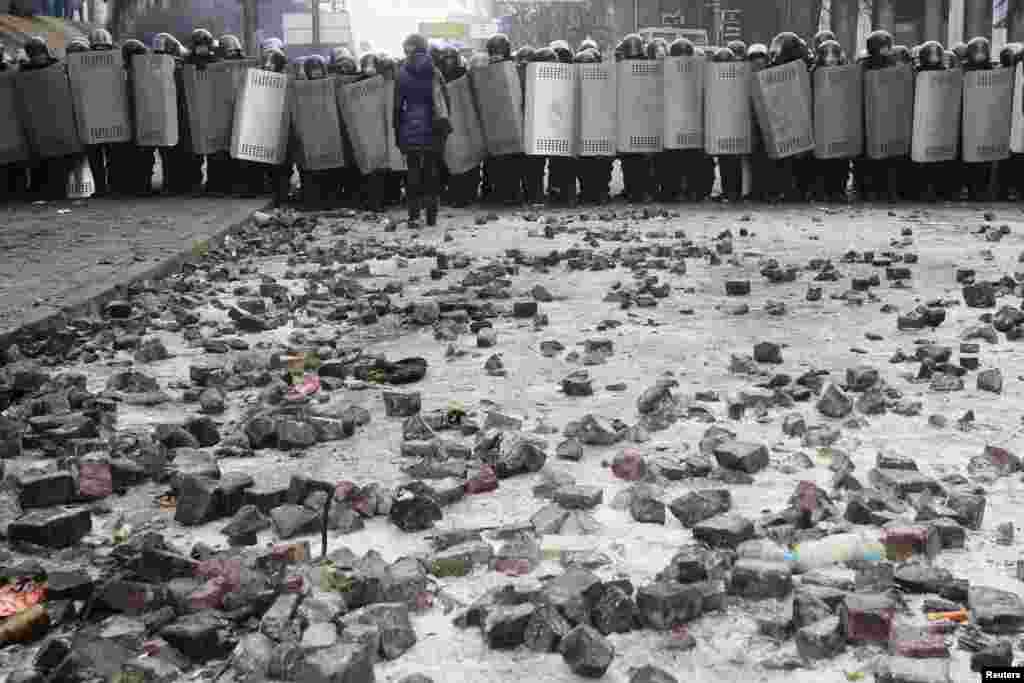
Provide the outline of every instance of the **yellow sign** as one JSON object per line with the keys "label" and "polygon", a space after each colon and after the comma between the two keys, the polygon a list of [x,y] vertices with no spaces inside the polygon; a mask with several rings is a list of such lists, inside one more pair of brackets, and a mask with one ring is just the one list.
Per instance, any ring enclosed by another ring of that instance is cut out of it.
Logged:
{"label": "yellow sign", "polygon": [[466,40],[468,37],[469,28],[468,24],[448,22],[423,22],[419,24],[419,32],[426,37],[434,39],[461,40]]}

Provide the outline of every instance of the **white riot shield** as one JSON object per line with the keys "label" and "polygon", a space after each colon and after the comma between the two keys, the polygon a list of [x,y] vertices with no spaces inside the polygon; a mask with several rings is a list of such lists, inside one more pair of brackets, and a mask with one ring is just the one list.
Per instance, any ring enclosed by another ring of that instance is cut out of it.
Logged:
{"label": "white riot shield", "polygon": [[1024,153],[1024,63],[1019,63],[1015,69],[1014,90],[1013,98],[1010,148],[1012,153],[1019,154]]}
{"label": "white riot shield", "polygon": [[916,75],[913,134],[911,156],[912,160],[919,163],[949,161],[957,158],[960,127],[963,74],[960,70],[922,71]]}
{"label": "white riot shield", "polygon": [[523,91],[519,75],[513,61],[505,61],[470,70],[470,74],[480,118],[485,137],[488,153],[493,156],[520,154],[524,152],[522,97]]}
{"label": "white riot shield", "polygon": [[814,73],[814,122],[815,156],[822,159],[855,158],[863,153],[863,87],[862,70],[859,65],[817,68]]}
{"label": "white riot shield", "polygon": [[752,145],[752,123],[750,97],[750,69],[748,63],[707,63],[705,71],[705,151],[711,155],[737,155],[750,154]]}
{"label": "white riot shield", "polygon": [[15,80],[17,73],[10,71],[0,73],[0,165],[22,162],[29,159],[30,153],[15,92]]}
{"label": "white riot shield", "polygon": [[67,54],[67,62],[79,134],[85,144],[101,144],[130,141],[132,137],[131,115],[127,91],[128,83],[120,50],[109,50]]}
{"label": "white riot shield", "polygon": [[60,63],[41,70],[17,72],[15,81],[21,117],[32,154],[40,158],[50,158],[78,154],[83,148],[74,117],[73,100],[65,66]]}
{"label": "white riot shield", "polygon": [[814,146],[813,123],[810,78],[804,61],[795,61],[776,67],[764,69],[755,74],[752,85],[752,97],[768,156],[773,159],[782,159],[812,150]]}
{"label": "white riot shield", "polygon": [[620,153],[641,154],[661,151],[664,128],[664,108],[662,86],[663,65],[661,61],[620,61],[617,66],[617,148]]}
{"label": "white riot shield", "polygon": [[450,103],[450,121],[453,131],[447,138],[444,156],[444,161],[450,173],[455,175],[467,172],[481,164],[486,156],[487,150],[483,132],[476,109],[469,77],[463,76],[447,84]]}
{"label": "white riot shield", "polygon": [[663,145],[664,149],[704,149],[704,92],[705,59],[695,57],[669,57],[664,60],[663,73],[663,96],[664,122]]}
{"label": "white riot shield", "polygon": [[551,63],[530,63],[526,69],[526,95],[524,129],[525,137],[525,153],[529,155],[568,157],[575,156],[576,128],[576,83],[577,69],[573,64]]}
{"label": "white riot shield", "polygon": [[386,124],[385,129],[388,154],[388,163],[390,170],[399,172],[408,170],[405,158],[398,146],[396,137],[394,116],[395,110],[395,80],[387,80],[385,90],[385,108]]}
{"label": "white riot shield", "polygon": [[233,158],[274,165],[282,164],[286,157],[289,141],[289,111],[288,107],[289,77],[285,74],[249,68],[246,73],[246,79],[238,96],[235,109],[230,153]]}
{"label": "white riot shield", "polygon": [[136,124],[135,139],[138,145],[144,147],[172,147],[178,144],[179,138],[177,87],[175,80],[175,60],[170,55],[135,55],[132,59],[133,72],[132,76]]}
{"label": "white riot shield", "polygon": [[964,76],[963,97],[962,159],[966,162],[990,162],[1008,158],[1009,151],[1014,75],[1014,71],[1005,67],[991,70],[967,72]]}
{"label": "white riot shield", "polygon": [[344,149],[337,103],[337,82],[333,77],[315,80],[292,81],[293,91],[291,101],[291,126],[297,140],[299,167],[307,171],[315,171],[345,167]]}
{"label": "white riot shield", "polygon": [[389,160],[386,106],[386,82],[381,75],[351,84],[341,86],[341,111],[351,142],[357,165],[362,173],[367,174],[389,168]]}
{"label": "white riot shield", "polygon": [[578,155],[582,157],[612,157],[616,155],[617,141],[617,101],[616,64],[612,63],[589,64],[578,64],[578,93],[577,110],[579,119],[578,136],[576,147]]}
{"label": "white riot shield", "polygon": [[913,68],[908,64],[883,69],[867,71],[864,75],[864,89],[867,156],[872,159],[882,159],[910,155],[913,127],[914,78]]}

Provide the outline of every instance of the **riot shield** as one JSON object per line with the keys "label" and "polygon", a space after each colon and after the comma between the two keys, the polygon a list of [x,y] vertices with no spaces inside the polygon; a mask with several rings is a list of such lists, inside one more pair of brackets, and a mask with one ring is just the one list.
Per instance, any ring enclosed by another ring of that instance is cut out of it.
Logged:
{"label": "riot shield", "polygon": [[663,75],[664,130],[663,135],[663,148],[668,149],[703,149],[704,143],[703,87],[704,89],[705,60],[697,57],[669,57],[664,60]]}
{"label": "riot shield", "polygon": [[576,147],[578,155],[582,157],[612,157],[616,155],[617,141],[617,100],[616,67],[615,63],[602,63],[598,64],[578,64],[578,98],[577,109],[579,121]]}
{"label": "riot shield", "polygon": [[395,80],[385,80],[385,101],[384,105],[386,118],[385,135],[388,153],[388,167],[393,171],[408,171],[404,156],[398,146],[396,137],[394,116],[395,104],[394,100],[395,96],[396,84]]}
{"label": "riot shield", "polygon": [[16,73],[12,71],[0,72],[0,165],[22,162],[29,159],[30,153],[15,93],[15,85]]}
{"label": "riot shield", "polygon": [[324,79],[293,81],[293,95],[291,101],[291,126],[297,140],[299,167],[307,171],[316,171],[344,167],[345,161],[340,119],[337,104],[337,82],[329,77]]}
{"label": "riot shield", "polygon": [[742,155],[751,153],[752,139],[752,122],[750,98],[750,69],[748,63],[706,63],[705,68],[705,151],[712,155]]}
{"label": "riot shield", "polygon": [[230,154],[233,158],[275,165],[283,163],[289,145],[288,86],[289,80],[288,75],[249,68],[235,107]]}
{"label": "riot shield", "polygon": [[447,84],[450,103],[450,121],[453,131],[447,138],[444,156],[445,163],[451,175],[465,173],[483,162],[487,152],[483,132],[476,109],[469,77],[464,76]]}
{"label": "riot shield", "polygon": [[193,150],[197,155],[208,155],[229,149],[231,141],[231,133],[235,93],[235,69],[232,62],[219,62],[206,65],[204,69],[199,69],[194,65],[185,65],[182,74],[192,140]]}
{"label": "riot shield", "polygon": [[524,152],[522,86],[514,62],[504,61],[471,70],[470,75],[481,123],[486,141],[488,153],[493,156],[520,154]]}
{"label": "riot shield", "polygon": [[916,77],[913,132],[911,157],[917,163],[949,161],[957,158],[960,123],[963,74],[960,70],[922,71]]}
{"label": "riot shield", "polygon": [[21,118],[32,154],[42,159],[78,154],[83,148],[74,117],[73,100],[65,66],[60,63],[41,70],[17,72],[15,81]]}
{"label": "riot shield", "polygon": [[129,108],[127,77],[123,65],[123,58],[120,50],[111,50],[68,54],[67,59],[68,71],[74,102],[79,134],[85,144],[100,144],[131,141],[132,137],[131,114]]}
{"label": "riot shield", "polygon": [[365,174],[389,168],[387,117],[385,112],[386,100],[386,82],[381,75],[351,84],[341,86],[339,99],[342,116],[349,134],[356,162],[361,172]]}
{"label": "riot shield", "polygon": [[576,83],[577,69],[573,64],[551,63],[530,63],[526,69],[526,96],[524,125],[525,141],[525,153],[529,155],[570,157],[575,155],[576,131]]}
{"label": "riot shield", "polygon": [[814,73],[814,122],[815,156],[821,159],[854,158],[863,153],[863,91],[862,68],[857,65],[817,68]]}
{"label": "riot shield", "polygon": [[865,117],[867,156],[872,159],[882,159],[910,155],[913,129],[914,73],[911,65],[901,65],[884,69],[867,71],[864,76]]}
{"label": "riot shield", "polygon": [[617,148],[619,153],[638,154],[658,152],[662,150],[662,142],[665,124],[662,81],[663,65],[661,61],[638,61],[621,61],[617,65]]}
{"label": "riot shield", "polygon": [[990,162],[1008,158],[1010,137],[1014,74],[1012,69],[998,68],[993,70],[968,72],[964,75],[963,96],[962,157],[965,162]]}
{"label": "riot shield", "polygon": [[1010,148],[1012,153],[1019,154],[1024,152],[1024,63],[1019,63],[1015,70],[1014,89],[1013,98]]}
{"label": "riot shield", "polygon": [[175,79],[175,60],[170,55],[136,55],[132,58],[133,72],[132,78],[134,97],[136,130],[135,137],[137,144],[144,147],[172,147],[178,144],[179,138],[177,87]]}
{"label": "riot shield", "polygon": [[764,69],[754,74],[752,85],[752,98],[768,156],[773,159],[782,159],[812,150],[814,146],[814,140],[810,80],[806,64],[800,60],[776,67]]}

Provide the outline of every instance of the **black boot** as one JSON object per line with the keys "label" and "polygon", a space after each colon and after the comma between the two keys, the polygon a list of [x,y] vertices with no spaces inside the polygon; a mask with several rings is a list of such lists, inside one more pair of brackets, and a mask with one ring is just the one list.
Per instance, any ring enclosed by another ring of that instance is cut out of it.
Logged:
{"label": "black boot", "polygon": [[431,227],[437,225],[438,205],[437,198],[429,200],[426,207],[426,224]]}

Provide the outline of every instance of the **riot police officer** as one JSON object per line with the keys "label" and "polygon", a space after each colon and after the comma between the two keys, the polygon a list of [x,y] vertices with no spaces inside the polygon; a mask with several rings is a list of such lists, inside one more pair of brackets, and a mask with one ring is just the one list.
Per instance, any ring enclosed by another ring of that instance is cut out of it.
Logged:
{"label": "riot police officer", "polygon": [[[979,201],[992,198],[991,188],[993,164],[989,162],[962,162],[964,182],[969,201]],[[964,72],[992,70],[990,42],[984,37],[975,37],[968,42],[963,67]]]}
{"label": "riot police officer", "polygon": [[[855,181],[862,194],[862,198],[873,201],[889,196],[889,171],[891,165],[888,160],[869,159],[866,154],[861,158],[857,159],[854,164]],[[876,30],[869,34],[866,40],[866,52],[861,63],[865,71],[879,70],[892,66],[894,62],[894,39],[888,31]]]}
{"label": "riot police officer", "polygon": [[[399,206],[402,201],[402,190],[405,178],[405,171],[394,169],[389,167],[381,173],[381,189],[382,201],[385,207]],[[385,87],[394,89],[397,77],[395,60],[385,51],[377,53],[377,67],[379,74],[385,79]]]}
{"label": "riot police officer", "polygon": [[[44,199],[53,200],[64,199],[66,195],[68,175],[74,162],[73,156],[62,156],[36,161],[31,168],[30,175],[29,192]],[[43,70],[59,63],[52,53],[45,39],[40,36],[31,36],[24,45],[27,61],[20,66],[21,71]]]}
{"label": "riot police officer", "polygon": [[[579,187],[579,198],[583,203],[600,204],[608,201],[613,162],[613,157],[586,156],[578,158],[576,164]],[[578,63],[601,63],[602,59],[599,51],[594,47],[587,47],[580,50],[575,56],[574,61]],[[593,41],[584,41],[581,45],[591,44],[597,46]]]}
{"label": "riot police officer", "polygon": [[[324,209],[328,200],[328,186],[326,179],[331,174],[330,170],[315,171],[300,169],[302,199],[305,206],[312,209]],[[305,78],[309,80],[320,80],[328,77],[327,64],[325,59],[319,55],[310,55],[304,60],[302,66]]]}
{"label": "riot police officer", "polygon": [[[282,206],[289,199],[293,170],[293,161],[290,146],[286,152],[284,162],[280,164],[270,166],[268,174],[272,191],[274,208]],[[288,60],[282,49],[273,47],[264,50],[261,68],[265,71],[277,73],[285,73],[288,67]]]}
{"label": "riot police officer", "polygon": [[[215,41],[213,35],[207,30],[203,28],[195,28],[190,37],[190,49],[183,61],[184,64],[195,66],[197,70],[203,70],[210,64],[215,63],[218,59],[215,50]],[[203,172],[204,156],[195,154],[190,134],[188,148],[181,147],[179,157],[181,173],[184,174],[182,190],[200,193],[203,187]],[[180,96],[185,105],[182,111],[185,115],[185,121],[189,123],[188,127],[191,128],[188,116],[187,98],[184,97],[183,81]],[[218,180],[214,178],[213,187],[214,191],[218,191]],[[210,169],[207,165],[207,178],[210,178]],[[183,185],[187,178],[187,186]]]}
{"label": "riot police officer", "polygon": [[[521,154],[488,157],[484,164],[484,174],[493,191],[493,199],[507,205],[515,205],[522,201],[520,189],[520,175],[522,171],[525,155]],[[504,34],[498,33],[491,36],[486,43],[486,49],[490,63],[513,61],[512,47],[509,38]]]}
{"label": "riot police officer", "polygon": [[[441,184],[445,194],[444,199],[449,206],[456,208],[462,208],[468,206],[477,200],[480,182],[480,166],[478,165],[462,173],[451,175],[446,166],[442,165]],[[446,83],[450,83],[467,76],[467,69],[457,49],[453,46],[447,46],[442,50],[440,71]]]}
{"label": "riot police officer", "polygon": [[[620,154],[619,159],[623,180],[624,189],[623,193],[627,201],[635,203],[643,202],[650,196],[650,192],[653,182],[652,160],[647,154]],[[641,61],[647,58],[645,48],[642,37],[637,34],[629,34],[622,39],[622,61]]]}
{"label": "riot police officer", "polygon": [[[348,129],[342,120],[342,137],[346,167],[332,171],[329,177],[329,184],[344,204],[353,204],[358,198],[362,177],[355,159],[355,154]],[[359,66],[350,50],[344,47],[337,47],[332,50],[327,72],[339,79],[339,86],[354,82],[359,78]]]}
{"label": "riot police officer", "polygon": [[[375,212],[380,212],[384,210],[384,195],[385,171],[378,169],[365,174],[360,171],[359,176],[358,195],[359,203],[364,210]],[[357,82],[378,76],[378,59],[375,53],[365,53],[359,59],[359,72]]]}
{"label": "riot police officer", "polygon": [[179,141],[175,147],[158,147],[157,152],[160,157],[163,193],[172,195],[183,194],[183,186],[187,184],[187,169],[181,169],[181,162],[186,148],[191,154],[191,140],[188,138],[188,149],[182,143],[188,129],[187,105],[184,101],[184,94],[181,85],[181,71],[182,61],[186,55],[186,50],[177,39],[167,33],[160,33],[153,40],[152,53],[171,56],[175,62],[175,78],[178,95],[178,117]]}
{"label": "riot police officer", "polygon": [[[719,176],[721,185],[721,192],[720,199],[730,201],[738,201],[742,195],[742,167],[743,161],[741,155],[719,155],[717,159]],[[725,63],[737,61],[735,53],[724,47],[715,49],[711,59],[716,63]]]}
{"label": "riot police officer", "polygon": [[[145,197],[152,194],[152,181],[155,161],[153,148],[137,146],[134,140],[112,144],[108,153],[110,192],[116,196]],[[134,56],[147,54],[147,49],[141,41],[134,39],[128,39],[122,44],[121,49],[124,67],[128,83],[127,92],[130,112],[133,118],[133,129],[136,129],[133,84],[134,73],[132,60]]]}
{"label": "riot police officer", "polygon": [[[94,197],[102,197],[107,195],[109,191],[109,145],[86,145],[86,152],[95,185]],[[66,52],[71,53],[78,51],[110,51],[114,49],[113,41],[111,35],[107,30],[100,28],[91,32],[88,41],[79,39],[70,43]]]}
{"label": "riot police officer", "polygon": [[[1013,153],[1012,149],[1010,158],[998,163],[996,171],[996,178],[1000,199],[1007,200],[1014,198],[1018,200],[1024,199],[1024,154]],[[1002,68],[1015,69],[1024,57],[1024,44],[1015,42],[1006,45],[1000,50],[999,60]],[[1021,96],[1019,92],[1016,96]]]}
{"label": "riot police officer", "polygon": [[[519,162],[520,173],[519,192],[526,202],[530,204],[542,203],[544,196],[544,178],[547,165],[547,157],[524,155]],[[531,62],[557,62],[557,54],[549,47],[536,50],[531,46],[522,46],[515,53],[516,66],[522,88],[522,99],[525,107],[526,74],[527,64]],[[489,191],[488,185],[490,181],[487,175],[488,167],[485,161],[484,168],[484,195]]]}
{"label": "riot police officer", "polygon": [[[0,201],[18,198],[22,198],[26,194],[28,177],[25,163],[0,164]],[[17,65],[11,59],[1,39],[0,41],[0,73],[17,70]]]}
{"label": "riot police officer", "polygon": [[[554,203],[574,207],[577,200],[577,181],[576,160],[571,157],[551,156],[548,161],[548,201]],[[558,63],[568,64],[573,63],[574,55],[568,43],[562,39],[551,42],[550,47],[555,54]]]}
{"label": "riot police officer", "polygon": [[[215,195],[244,195],[248,189],[244,179],[246,171],[245,163],[231,158],[230,153],[224,149],[206,157],[206,192]],[[217,40],[214,54],[217,61],[239,61],[245,58],[244,52],[241,42],[235,35],[225,34]]]}
{"label": "riot police officer", "polygon": [[[765,147],[763,134],[758,120],[752,109],[751,144],[751,153],[747,159],[750,178],[750,186],[748,190],[747,198],[757,201],[766,201],[773,198],[777,184],[775,174],[774,162],[769,158]],[[746,58],[752,74],[756,73],[771,66],[771,55],[768,47],[763,44],[755,43],[748,48]]]}
{"label": "riot police officer", "polygon": [[[830,201],[841,201],[845,200],[850,171],[850,160],[845,158],[816,160],[813,164],[818,179],[815,193],[818,198]],[[841,46],[836,40],[827,39],[817,44],[815,68],[825,68],[842,66],[846,65],[846,56]]]}
{"label": "riot police officer", "polygon": [[746,59],[748,50],[745,42],[737,39],[728,42],[726,46],[730,51],[732,51],[738,61],[742,61]]}

